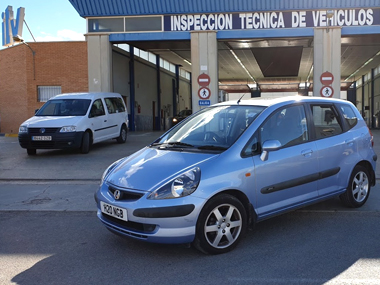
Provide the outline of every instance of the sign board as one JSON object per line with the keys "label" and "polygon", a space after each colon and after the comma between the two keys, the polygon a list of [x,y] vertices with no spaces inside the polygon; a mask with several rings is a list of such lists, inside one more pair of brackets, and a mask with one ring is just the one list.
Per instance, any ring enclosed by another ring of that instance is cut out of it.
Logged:
{"label": "sign board", "polygon": [[380,8],[375,6],[371,8],[341,9],[332,9],[333,17],[327,17],[327,9],[323,10],[312,10],[306,11],[302,10],[284,11],[256,11],[248,10],[238,13],[221,13],[187,14],[168,15],[164,16],[164,31],[174,31],[178,32],[187,31],[202,31],[215,30],[219,31],[228,30],[250,30],[273,29],[306,28],[333,26],[348,27],[357,26],[359,27],[380,25]]}
{"label": "sign board", "polygon": [[8,6],[5,11],[5,12],[2,13],[2,46],[6,47],[11,46],[15,43],[14,42],[13,37],[18,35],[18,36],[22,37],[23,23],[25,15],[25,8],[21,7],[17,9],[16,17],[14,17],[14,14],[12,6]]}
{"label": "sign board", "polygon": [[210,100],[199,100],[199,106],[210,106],[211,104]]}
{"label": "sign board", "polygon": [[334,77],[332,73],[330,72],[325,72],[323,73],[322,73],[320,77],[320,82],[321,80],[322,85],[331,85],[334,79]]}
{"label": "sign board", "polygon": [[209,86],[211,80],[209,76],[210,75],[208,75],[204,73],[199,75],[197,80],[199,85],[203,87]]}
{"label": "sign board", "polygon": [[209,99],[211,95],[211,93],[210,89],[206,87],[203,87],[199,89],[198,94],[199,98],[202,99]]}
{"label": "sign board", "polygon": [[323,97],[327,97],[329,98],[333,96],[334,92],[333,88],[330,86],[323,86],[320,91],[320,95]]}

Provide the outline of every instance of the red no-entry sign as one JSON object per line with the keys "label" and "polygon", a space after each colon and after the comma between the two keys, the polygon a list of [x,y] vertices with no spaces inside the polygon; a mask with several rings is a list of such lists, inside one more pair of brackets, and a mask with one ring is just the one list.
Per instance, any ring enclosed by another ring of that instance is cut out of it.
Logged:
{"label": "red no-entry sign", "polygon": [[334,77],[332,73],[330,72],[325,72],[321,74],[320,79],[321,83],[326,86],[327,85],[331,85],[334,79]]}
{"label": "red no-entry sign", "polygon": [[204,73],[198,76],[198,84],[203,87],[209,86],[211,80],[209,76],[210,75],[208,75]]}

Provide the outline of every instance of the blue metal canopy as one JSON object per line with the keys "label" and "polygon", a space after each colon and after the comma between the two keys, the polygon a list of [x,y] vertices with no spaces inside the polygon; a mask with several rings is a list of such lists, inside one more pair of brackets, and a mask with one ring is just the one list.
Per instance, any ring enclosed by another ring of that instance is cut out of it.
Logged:
{"label": "blue metal canopy", "polygon": [[232,12],[274,11],[297,10],[313,10],[346,8],[357,8],[380,7],[380,0],[69,0],[81,17],[123,16],[140,15],[156,15],[179,14],[215,13]]}

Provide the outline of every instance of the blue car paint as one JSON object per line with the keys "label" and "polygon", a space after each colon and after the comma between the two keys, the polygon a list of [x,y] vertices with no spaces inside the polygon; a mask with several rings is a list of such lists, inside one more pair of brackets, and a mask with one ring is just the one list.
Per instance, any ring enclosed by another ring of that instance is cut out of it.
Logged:
{"label": "blue car paint", "polygon": [[[346,103],[344,101],[327,99],[298,97],[296,98],[258,101],[258,106],[264,106],[263,111],[256,116],[254,120],[225,151],[201,151],[190,148],[162,148],[149,146],[121,161],[106,177],[95,196],[97,202],[99,219],[112,231],[119,234],[151,242],[166,243],[183,243],[192,242],[196,233],[196,226],[199,215],[206,202],[216,195],[225,191],[237,193],[252,205],[255,221],[260,221],[276,215],[333,197],[345,192],[355,165],[365,163],[369,168],[370,176],[374,175],[376,155],[371,145],[371,137],[364,122],[356,108],[352,105],[358,120],[356,125],[340,134],[326,138],[318,139],[311,137],[307,142],[270,152],[267,160],[263,162],[259,155],[245,156],[241,153],[253,135],[268,119],[273,112],[287,106],[303,104],[306,110],[312,104]],[[201,177],[198,187],[191,195],[172,199],[156,200],[148,199],[149,194],[195,166],[201,168]],[[143,224],[156,225],[155,230],[150,232],[134,230],[109,220],[100,210],[100,201],[127,209],[129,221]],[[163,208],[178,205],[191,205],[195,206],[193,211],[186,216],[165,218],[145,218],[133,216],[134,210],[144,208]],[[142,197],[135,201],[117,201],[108,190],[110,185],[118,188],[141,193]],[[180,124],[163,135],[156,142],[166,137],[169,132],[183,127],[185,122]],[[236,102],[220,103],[216,106],[237,106]],[[185,120],[188,125],[198,113],[197,113]],[[242,101],[240,105],[256,104],[254,100],[250,102]],[[291,185],[290,188],[281,189],[281,185]]]}

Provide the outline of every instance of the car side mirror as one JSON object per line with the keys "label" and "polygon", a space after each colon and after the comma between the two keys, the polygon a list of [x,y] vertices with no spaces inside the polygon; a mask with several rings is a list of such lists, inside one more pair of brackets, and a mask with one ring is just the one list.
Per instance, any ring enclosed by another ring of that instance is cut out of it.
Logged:
{"label": "car side mirror", "polygon": [[264,142],[262,146],[262,153],[260,157],[260,158],[262,161],[266,161],[268,158],[270,150],[271,151],[275,151],[281,148],[281,143],[277,140],[268,140]]}

